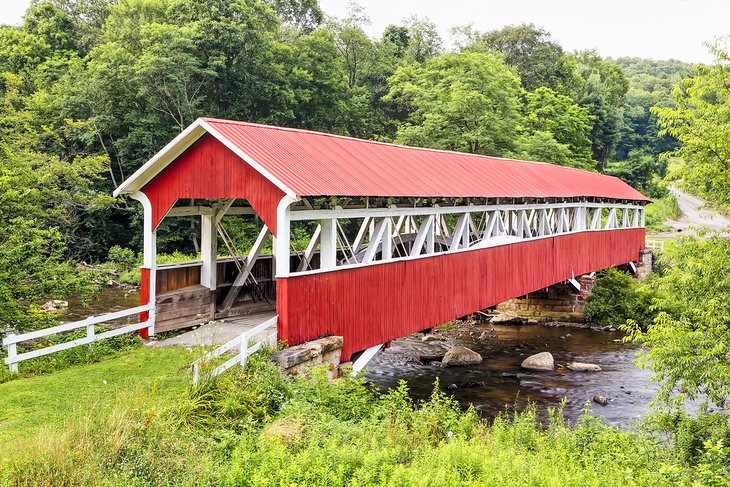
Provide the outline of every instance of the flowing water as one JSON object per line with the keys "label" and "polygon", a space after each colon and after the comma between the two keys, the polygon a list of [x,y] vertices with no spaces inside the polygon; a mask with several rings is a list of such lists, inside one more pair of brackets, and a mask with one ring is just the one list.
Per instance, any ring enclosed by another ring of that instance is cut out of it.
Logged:
{"label": "flowing water", "polygon": [[98,315],[122,310],[139,306],[140,301],[139,288],[125,288],[114,286],[109,286],[102,291],[92,302],[85,306],[78,297],[70,297],[68,300],[69,306],[60,314],[60,319],[65,322],[71,322],[80,320],[90,316]]}
{"label": "flowing water", "polygon": [[[434,382],[438,377],[441,388],[452,394],[463,405],[473,404],[479,413],[487,417],[493,417],[506,408],[522,410],[529,400],[536,403],[541,417],[547,417],[547,407],[558,407],[565,397],[564,416],[574,422],[580,415],[585,403],[598,394],[609,398],[609,403],[604,406],[591,402],[594,416],[602,415],[611,424],[626,425],[647,411],[646,405],[652,398],[658,387],[649,381],[650,371],[637,368],[633,362],[638,349],[636,345],[621,343],[622,334],[618,332],[607,332],[576,328],[538,326],[504,326],[484,324],[462,327],[435,334],[444,337],[443,341],[422,342],[420,333],[394,341],[390,348],[375,356],[368,365],[367,379],[381,388],[395,387],[400,379],[407,381],[413,398],[426,399],[432,391]],[[446,368],[435,365],[421,365],[414,358],[420,356],[439,355],[448,350],[453,345],[465,346],[483,355],[483,363],[473,366]],[[556,364],[565,365],[573,361],[593,363],[601,367],[601,372],[574,372],[558,366],[555,372],[540,372],[521,369],[520,364],[527,356],[547,350],[553,354]]]}

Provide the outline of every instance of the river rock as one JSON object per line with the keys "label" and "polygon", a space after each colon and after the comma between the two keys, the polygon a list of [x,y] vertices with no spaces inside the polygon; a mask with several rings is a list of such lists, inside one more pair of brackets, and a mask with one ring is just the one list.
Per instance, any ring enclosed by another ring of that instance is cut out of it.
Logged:
{"label": "river rock", "polygon": [[442,364],[449,367],[472,365],[480,364],[483,360],[480,354],[468,348],[459,346],[455,346],[448,350],[442,359]]}
{"label": "river rock", "polygon": [[494,324],[507,325],[519,325],[523,324],[523,319],[520,317],[503,313],[500,313],[490,319],[490,323]]}
{"label": "river rock", "polygon": [[593,397],[593,401],[603,406],[607,405],[608,403],[609,402],[607,397],[600,395],[596,395]]}
{"label": "river rock", "polygon": [[443,337],[437,336],[433,334],[425,334],[425,335],[421,337],[421,341],[425,342],[438,341],[443,341],[444,339]]}
{"label": "river rock", "polygon": [[56,310],[67,308],[69,305],[67,301],[59,300],[52,300],[47,302],[43,305],[41,307],[42,310],[47,312],[58,311]]}
{"label": "river rock", "polygon": [[521,367],[527,369],[531,370],[544,371],[550,371],[554,370],[554,358],[550,352],[542,352],[531,356],[527,358],[521,363]]}
{"label": "river rock", "polygon": [[572,362],[566,366],[568,369],[575,372],[601,372],[601,367],[596,364],[577,362]]}

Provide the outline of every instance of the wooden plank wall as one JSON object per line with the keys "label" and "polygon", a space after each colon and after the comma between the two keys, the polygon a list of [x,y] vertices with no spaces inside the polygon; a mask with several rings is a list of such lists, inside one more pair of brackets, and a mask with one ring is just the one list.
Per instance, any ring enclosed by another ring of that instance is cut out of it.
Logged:
{"label": "wooden plank wall", "polygon": [[575,276],[637,260],[645,238],[644,228],[576,233],[501,246],[436,256],[286,278],[277,280],[277,308],[279,315],[279,339],[295,345],[329,334],[345,337],[341,360],[347,361],[353,353],[458,318],[518,296],[524,295]]}

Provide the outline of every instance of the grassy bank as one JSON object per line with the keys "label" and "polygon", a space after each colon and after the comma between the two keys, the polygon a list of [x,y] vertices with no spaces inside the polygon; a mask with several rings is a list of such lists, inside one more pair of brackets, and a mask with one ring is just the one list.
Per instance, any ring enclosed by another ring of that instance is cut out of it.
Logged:
{"label": "grassy bank", "polygon": [[668,230],[669,228],[666,224],[667,220],[677,219],[680,215],[680,210],[675,196],[671,193],[662,198],[656,199],[646,207],[645,221],[647,230],[659,232]]}
{"label": "grassy bank", "polygon": [[75,367],[50,375],[13,381],[0,385],[2,481],[6,485],[426,485],[673,485],[697,482],[707,485],[724,485],[729,453],[709,442],[687,457],[682,450],[662,445],[649,433],[619,431],[587,416],[576,425],[568,426],[556,412],[548,425],[539,425],[533,411],[501,417],[489,425],[472,410],[464,411],[437,387],[429,401],[414,405],[405,386],[383,395],[375,394],[362,381],[345,379],[330,384],[323,373],[315,373],[312,379],[284,379],[266,357],[256,357],[245,373],[235,371],[194,391],[187,388],[189,351],[172,349],[160,350],[141,349],[105,362]]}

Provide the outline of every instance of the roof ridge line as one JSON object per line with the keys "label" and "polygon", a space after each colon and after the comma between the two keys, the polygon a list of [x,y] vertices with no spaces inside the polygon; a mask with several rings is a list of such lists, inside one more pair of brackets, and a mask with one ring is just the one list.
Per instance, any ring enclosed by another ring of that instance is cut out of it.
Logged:
{"label": "roof ridge line", "polygon": [[415,150],[467,156],[483,159],[490,159],[529,164],[553,166],[578,171],[585,173],[591,173],[611,177],[615,177],[605,174],[568,166],[562,166],[557,164],[540,161],[532,161],[494,156],[490,156],[479,154],[443,149],[413,146],[360,138],[349,136],[293,127],[284,127],[260,123],[217,118],[211,117],[200,117],[203,121],[210,122],[259,127],[290,132],[294,132],[305,133],[361,142]]}

